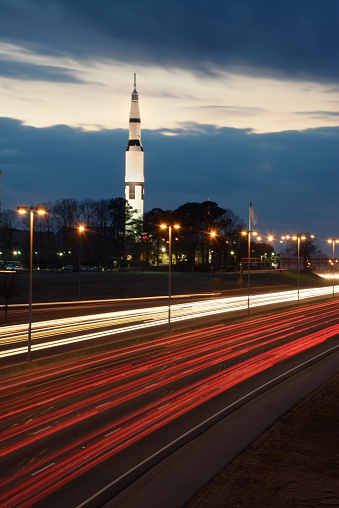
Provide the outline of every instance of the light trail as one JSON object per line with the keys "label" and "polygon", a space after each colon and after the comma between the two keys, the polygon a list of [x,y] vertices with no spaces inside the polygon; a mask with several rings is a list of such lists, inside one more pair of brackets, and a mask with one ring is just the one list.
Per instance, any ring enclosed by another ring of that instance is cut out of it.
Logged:
{"label": "light trail", "polygon": [[[36,351],[51,348],[87,341],[146,328],[151,328],[166,325],[168,321],[168,306],[163,306],[148,308],[111,312],[36,322],[32,323],[32,350]],[[171,322],[178,322],[231,312],[247,311],[248,307],[248,296],[224,297],[211,300],[206,300],[172,305]],[[27,325],[21,324],[3,327],[0,333],[0,357],[7,357],[21,354],[27,352]],[[254,308],[282,303],[297,302],[298,296],[295,290],[250,296],[250,308]],[[332,287],[299,290],[299,300],[330,296],[334,293]],[[96,332],[88,333],[81,333],[94,328]],[[26,344],[19,347],[12,347],[16,343]],[[335,286],[335,292],[339,292],[339,286]],[[64,335],[64,338],[53,338]]]}
{"label": "light trail", "polygon": [[[59,445],[56,450],[32,462],[0,481],[0,487],[4,489],[0,499],[4,506],[11,508],[18,507],[23,508],[28,507],[37,502],[78,476],[130,446],[134,443],[177,418],[221,393],[280,362],[325,341],[339,332],[339,322],[322,330],[317,330],[318,322],[316,315],[312,326],[316,330],[307,332],[307,322],[310,316],[305,316],[303,325],[295,331],[298,334],[302,333],[302,337],[294,339],[292,343],[279,344],[267,351],[259,352],[254,356],[243,360],[220,371],[213,373],[198,381],[192,380],[188,385],[181,388],[141,407],[86,435],[71,440],[69,444]],[[207,333],[205,339],[205,361],[210,358],[210,334]],[[97,407],[88,408],[88,418],[97,413]],[[44,428],[38,434],[38,438],[46,437],[48,429]],[[269,335],[269,329],[265,317],[261,322]],[[166,370],[167,382],[172,379],[172,372]],[[272,320],[271,334],[276,333],[276,328]],[[299,316],[296,312],[295,318],[296,329],[299,321]],[[288,330],[293,329],[292,321],[288,320]],[[259,335],[264,331],[259,327],[254,333]],[[225,349],[225,360],[230,353],[230,349]],[[116,407],[116,399],[110,402],[112,407]],[[140,397],[140,390],[135,393],[136,400]],[[182,368],[187,368],[189,364],[183,363]],[[338,320],[333,311],[333,319]],[[79,417],[74,417],[74,425]],[[249,340],[251,331],[247,330]],[[220,337],[220,345],[224,337]],[[332,311],[336,310],[333,304]],[[181,354],[180,350],[174,353]],[[195,346],[191,345],[194,352]],[[200,353],[204,351],[203,346]]]}
{"label": "light trail", "polygon": [[339,273],[328,272],[326,273],[317,273],[317,275],[323,278],[331,280],[338,280],[339,278]]}
{"label": "light trail", "polygon": [[[23,399],[21,407],[13,407],[3,402],[0,414],[0,420],[13,417],[24,411],[28,411],[38,405],[39,410],[44,406],[63,398],[66,391],[68,397],[77,394],[84,393],[84,400],[69,407],[64,410],[58,410],[56,419],[60,422],[61,418],[71,412],[78,412],[77,422],[88,417],[86,411],[79,416],[79,411],[84,410],[89,404],[94,405],[101,401],[101,407],[109,403],[111,406],[113,396],[115,405],[130,400],[139,395],[149,392],[151,386],[158,388],[168,382],[168,377],[172,376],[172,380],[178,380],[185,377],[189,374],[199,372],[211,366],[226,360],[230,353],[232,360],[256,349],[259,342],[261,347],[283,340],[295,334],[295,327],[291,326],[282,330],[272,329],[272,325],[260,327],[260,334],[253,336],[253,331],[249,329],[240,334],[239,329],[235,340],[227,341],[226,335],[219,332],[213,339],[213,346],[210,345],[210,335],[208,342],[211,352],[206,352],[207,342],[195,344],[193,353],[191,343],[182,345],[179,351],[175,350],[171,357],[167,355],[155,359],[153,355],[150,361],[139,366],[122,364],[105,370],[104,379],[94,376],[86,383],[81,379],[77,383],[73,380],[69,387],[64,381],[62,391],[57,387],[48,390],[47,400],[40,396],[39,402],[34,401],[28,406],[27,396]],[[87,394],[92,387],[104,382],[108,383],[121,382],[122,378],[124,382],[124,393],[115,387],[111,391],[106,388],[105,396],[110,402],[103,402],[101,393],[91,398]],[[30,414],[29,419],[23,428],[15,427],[3,432],[0,437],[0,443],[5,440],[24,432],[26,434],[37,425],[36,420]],[[57,432],[60,428],[51,426],[45,427],[46,423],[50,423],[54,416],[50,414],[38,419],[43,427],[34,433],[46,431],[45,436]],[[299,321],[298,333],[305,333],[311,328],[310,319],[304,325]],[[141,383],[139,378],[134,380],[135,372],[147,372]],[[30,442],[36,441],[39,437],[30,437]],[[166,379],[163,375],[162,370],[166,366]],[[18,442],[13,450],[21,447]],[[140,350],[136,347],[135,354]],[[0,451],[0,457],[4,454]],[[67,424],[72,425],[73,421]]]}

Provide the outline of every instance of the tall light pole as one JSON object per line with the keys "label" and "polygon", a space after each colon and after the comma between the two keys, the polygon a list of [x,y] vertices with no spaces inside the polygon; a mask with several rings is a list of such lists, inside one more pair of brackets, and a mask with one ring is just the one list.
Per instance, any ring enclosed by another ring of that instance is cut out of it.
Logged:
{"label": "tall light pole", "polygon": [[[57,252],[57,257],[58,255],[60,259],[60,263],[61,267],[60,269],[62,272],[63,264],[63,259],[62,257],[64,253],[62,252]],[[59,265],[58,266],[59,268]]]}
{"label": "tall light pole", "polygon": [[294,240],[297,239],[297,268],[298,286],[298,305],[300,301],[300,260],[300,240],[303,239],[304,241],[305,237],[303,236],[304,237],[296,236],[298,237],[293,237]]}
{"label": "tall light pole", "polygon": [[81,238],[82,234],[85,229],[86,228],[82,225],[80,225],[78,226],[79,238],[79,260],[78,267],[79,271],[78,276],[78,299],[81,300]]}
{"label": "tall light pole", "polygon": [[26,207],[18,206],[17,209],[18,213],[25,214],[29,212],[30,216],[29,235],[29,296],[29,300],[28,327],[28,348],[27,361],[31,363],[31,341],[32,319],[32,299],[33,277],[33,250],[34,228],[34,213],[37,213],[38,215],[42,215],[46,214],[46,208],[42,207],[38,207],[34,208],[32,205],[30,208]]}
{"label": "tall light pole", "polygon": [[172,226],[173,225],[162,224],[160,229],[167,229],[168,227],[168,241],[169,245],[168,252],[169,259],[168,274],[168,329],[170,332],[171,328],[171,277],[172,255],[172,228],[176,229],[180,229],[180,226],[176,224]]}
{"label": "tall light pole", "polygon": [[332,242],[332,279],[333,292],[332,294],[334,298],[334,262],[335,264],[334,257],[334,251],[335,243],[339,243],[339,240],[337,239],[328,239],[328,243],[331,244]]}
{"label": "tall light pole", "polygon": [[249,228],[249,230],[240,232],[243,236],[247,235],[248,239],[248,247],[247,251],[248,261],[247,259],[248,264],[247,268],[248,272],[247,282],[248,304],[247,309],[248,307],[248,315],[250,311],[250,266],[251,246],[251,235],[256,236],[259,234],[255,231],[251,231]]}
{"label": "tall light pole", "polygon": [[0,170],[0,228],[2,225],[2,170]]}
{"label": "tall light pole", "polygon": [[[291,236],[287,235],[280,238],[283,240],[297,240],[297,297],[298,305],[300,302],[300,244],[301,240],[305,240],[308,238],[304,235],[295,235]],[[310,239],[314,239],[314,235],[310,235]]]}
{"label": "tall light pole", "polygon": [[210,265],[211,283],[211,289],[213,289],[213,249],[212,251],[213,243],[213,238],[217,237],[216,236],[216,232],[213,230],[209,232],[210,236]]}

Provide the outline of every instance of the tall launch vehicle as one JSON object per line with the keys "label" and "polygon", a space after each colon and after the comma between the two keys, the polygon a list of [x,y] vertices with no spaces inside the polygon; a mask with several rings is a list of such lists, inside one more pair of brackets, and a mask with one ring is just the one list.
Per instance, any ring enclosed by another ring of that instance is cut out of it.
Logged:
{"label": "tall launch vehicle", "polygon": [[131,96],[131,104],[129,122],[129,138],[125,156],[125,198],[133,208],[135,211],[135,216],[142,219],[144,211],[144,153],[141,141],[141,128],[138,93],[136,89],[136,73],[134,73],[134,87]]}

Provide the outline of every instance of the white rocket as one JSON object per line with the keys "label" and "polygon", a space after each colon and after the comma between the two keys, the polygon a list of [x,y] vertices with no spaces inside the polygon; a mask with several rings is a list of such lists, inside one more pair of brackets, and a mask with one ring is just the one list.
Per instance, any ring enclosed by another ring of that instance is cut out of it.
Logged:
{"label": "white rocket", "polygon": [[133,208],[135,211],[135,216],[142,219],[144,211],[144,203],[143,199],[144,191],[144,154],[141,139],[141,131],[139,105],[138,93],[136,89],[136,73],[134,73],[134,88],[131,97],[131,105],[129,121],[129,141],[126,149],[125,162],[125,198]]}

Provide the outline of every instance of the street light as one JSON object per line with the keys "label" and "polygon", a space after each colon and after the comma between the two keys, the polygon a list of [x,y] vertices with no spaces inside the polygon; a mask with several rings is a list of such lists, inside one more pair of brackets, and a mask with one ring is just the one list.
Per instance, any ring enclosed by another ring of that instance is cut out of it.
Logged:
{"label": "street light", "polygon": [[258,235],[257,231],[254,231],[249,229],[249,230],[240,232],[243,236],[247,235],[248,239],[248,253],[247,265],[248,273],[247,282],[248,302],[248,315],[250,311],[250,265],[251,245],[251,233],[254,237]]}
{"label": "street light", "polygon": [[216,236],[216,232],[213,230],[209,232],[210,238],[210,265],[211,283],[211,287],[213,290],[213,252],[212,248],[213,244],[213,238],[217,237]]}
{"label": "street light", "polygon": [[18,213],[25,214],[29,212],[30,216],[30,223],[29,230],[30,234],[29,251],[29,304],[28,327],[28,350],[27,361],[31,363],[31,340],[32,318],[32,298],[33,276],[33,247],[34,225],[34,213],[37,213],[39,215],[45,215],[47,211],[45,207],[38,207],[34,208],[33,206],[27,207],[18,206],[17,209]]}
{"label": "street light", "polygon": [[169,245],[168,254],[169,258],[168,277],[168,329],[170,332],[171,328],[171,276],[172,254],[172,228],[176,229],[180,229],[180,226],[176,224],[174,225],[169,225],[164,224],[160,225],[161,229],[167,229],[168,227],[168,241]]}
{"label": "street light", "polygon": [[39,263],[39,259],[38,254],[39,254],[36,250],[34,253],[36,256],[36,260],[37,268],[38,272],[40,270]]}
{"label": "street light", "polygon": [[[247,236],[248,238],[248,256],[247,260],[248,266],[248,280],[247,284],[248,296],[248,315],[250,311],[250,270],[251,248],[251,235],[256,238],[259,242],[262,240],[262,236],[258,236],[258,232],[254,230],[249,230],[240,232],[242,236]],[[274,241],[274,237],[270,234],[267,238],[268,241]]]}
{"label": "street light", "polygon": [[78,226],[79,238],[79,265],[78,270],[79,268],[78,281],[78,299],[81,300],[81,238],[82,234],[85,229],[86,228],[82,225],[80,225]]}
{"label": "street light", "polygon": [[332,275],[333,293],[333,298],[334,296],[334,251],[335,243],[339,243],[339,240],[337,239],[328,239],[327,243],[328,242],[330,245],[332,242]]}
{"label": "street light", "polygon": [[[61,271],[62,271],[63,265],[63,260],[62,256],[65,254],[62,252],[57,252],[57,256],[59,256],[60,258]],[[59,262],[58,265],[59,267]]]}
{"label": "street light", "polygon": [[[297,240],[297,295],[298,305],[300,301],[299,297],[300,295],[300,242],[301,240],[305,240],[308,238],[304,235],[295,235],[291,236],[287,235],[280,238],[283,240],[289,240],[289,241],[293,240]],[[314,239],[314,235],[310,235],[310,239]]]}

